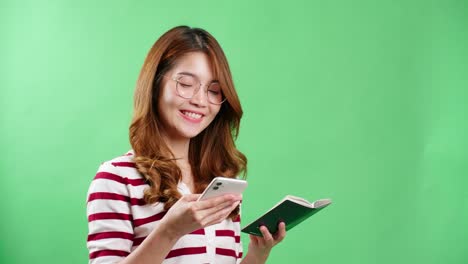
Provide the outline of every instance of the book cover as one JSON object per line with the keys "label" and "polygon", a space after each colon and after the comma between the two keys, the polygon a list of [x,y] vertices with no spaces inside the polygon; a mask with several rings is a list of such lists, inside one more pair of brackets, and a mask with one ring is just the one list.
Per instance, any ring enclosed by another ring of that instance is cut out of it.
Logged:
{"label": "book cover", "polygon": [[258,228],[262,225],[266,226],[272,235],[278,231],[278,224],[283,221],[286,225],[286,230],[289,230],[311,216],[323,209],[331,203],[331,199],[323,199],[310,203],[302,198],[288,195],[272,208],[256,220],[244,227],[241,231],[247,233],[258,236],[262,236],[261,232]]}

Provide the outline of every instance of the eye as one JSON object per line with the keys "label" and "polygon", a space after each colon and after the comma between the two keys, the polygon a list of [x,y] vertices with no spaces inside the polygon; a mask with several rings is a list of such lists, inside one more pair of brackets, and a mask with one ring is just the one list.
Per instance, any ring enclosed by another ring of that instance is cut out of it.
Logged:
{"label": "eye", "polygon": [[221,93],[221,89],[219,83],[212,83],[209,87],[208,92],[213,95],[220,95]]}
{"label": "eye", "polygon": [[192,85],[183,83],[181,82],[179,82],[180,86],[182,86],[184,88],[188,88],[192,87]]}
{"label": "eye", "polygon": [[178,78],[178,83],[179,83],[181,87],[186,88],[190,88],[194,86],[196,82],[194,78],[189,76],[182,76]]}
{"label": "eye", "polygon": [[209,93],[213,95],[219,95],[220,93],[220,91],[210,90],[209,89]]}

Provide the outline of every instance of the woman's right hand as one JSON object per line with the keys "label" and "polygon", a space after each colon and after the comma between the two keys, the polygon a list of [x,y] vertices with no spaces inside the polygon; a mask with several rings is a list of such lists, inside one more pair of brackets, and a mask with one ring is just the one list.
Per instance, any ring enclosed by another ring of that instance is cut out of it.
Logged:
{"label": "woman's right hand", "polygon": [[242,198],[241,195],[228,194],[221,196],[208,199],[201,201],[196,201],[201,194],[188,194],[190,195],[185,195],[172,206],[161,221],[160,228],[164,229],[166,234],[177,239],[196,230],[221,222],[228,217],[231,212],[238,206]]}

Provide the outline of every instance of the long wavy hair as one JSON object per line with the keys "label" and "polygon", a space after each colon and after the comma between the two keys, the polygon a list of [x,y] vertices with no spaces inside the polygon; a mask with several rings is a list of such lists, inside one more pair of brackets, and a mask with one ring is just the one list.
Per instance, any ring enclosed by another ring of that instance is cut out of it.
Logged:
{"label": "long wavy hair", "polygon": [[[182,197],[176,188],[181,178],[181,170],[176,164],[174,156],[161,136],[161,125],[157,109],[161,83],[163,75],[172,69],[179,58],[190,52],[203,52],[210,60],[214,77],[219,81],[223,94],[226,99],[212,123],[198,135],[190,140],[188,160],[191,166],[194,179],[195,192],[200,194],[214,177],[221,176],[233,178],[239,176],[246,178],[246,171],[247,159],[236,147],[234,141],[238,136],[241,117],[243,113],[238,96],[235,90],[229,66],[224,53],[216,39],[203,29],[180,26],[172,29],[165,33],[154,43],[145,60],[137,81],[134,97],[134,112],[129,131],[130,142],[135,154],[134,160],[138,171],[143,175],[149,185],[144,194],[144,199],[147,204],[159,202],[165,203],[164,210],[168,210]],[[231,219],[238,214],[239,207],[230,214]]]}

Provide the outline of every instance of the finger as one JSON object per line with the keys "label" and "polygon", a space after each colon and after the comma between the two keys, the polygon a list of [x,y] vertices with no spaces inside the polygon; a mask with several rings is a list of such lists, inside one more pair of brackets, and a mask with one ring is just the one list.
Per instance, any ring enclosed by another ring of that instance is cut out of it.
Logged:
{"label": "finger", "polygon": [[225,209],[227,210],[232,207],[231,211],[237,206],[238,202],[236,202],[232,203],[231,201],[227,201],[217,205],[214,207],[202,210],[201,211],[202,214],[205,215],[209,215],[216,214],[216,213]]}
{"label": "finger", "polygon": [[209,208],[214,207],[222,203],[227,202],[233,203],[241,200],[241,197],[238,195],[227,194],[225,195],[220,196],[209,198],[209,199],[197,202],[198,204],[198,209],[205,209]]}
{"label": "finger", "polygon": [[182,199],[188,202],[196,201],[199,198],[200,194],[188,194],[184,195],[181,199]]}
{"label": "finger", "polygon": [[[218,223],[226,219],[229,215],[235,208],[239,203],[239,200],[232,205],[233,206],[228,206],[222,209],[206,215],[206,226],[212,225],[213,224]],[[205,212],[208,211],[210,210],[205,210]]]}
{"label": "finger", "polygon": [[250,240],[253,244],[253,245],[257,246],[259,244],[258,239],[260,237],[254,236],[256,235],[249,234]]}
{"label": "finger", "polygon": [[263,236],[265,243],[268,243],[266,244],[271,245],[273,241],[274,241],[272,236],[267,227],[266,226],[262,226],[261,225],[260,230]]}
{"label": "finger", "polygon": [[280,222],[278,226],[278,232],[274,235],[274,239],[276,243],[278,243],[282,241],[285,238],[286,234],[286,226],[284,222]]}
{"label": "finger", "polygon": [[229,214],[229,210],[223,210],[214,214],[211,214],[206,217],[202,223],[203,226],[205,227],[220,223],[221,222],[226,219],[226,218]]}
{"label": "finger", "polygon": [[219,217],[213,217],[213,219],[210,219],[210,222],[220,222],[228,217],[231,212],[239,205],[239,201],[237,201],[232,204],[228,204],[227,206],[216,211],[213,211],[207,215],[212,215],[217,216]]}
{"label": "finger", "polygon": [[230,201],[227,201],[220,204],[218,204],[213,207],[212,207],[201,209],[200,202],[194,202],[190,205],[190,209],[193,216],[196,221],[202,224],[205,222],[204,220],[207,216],[212,215],[223,209],[228,208],[232,205]]}

